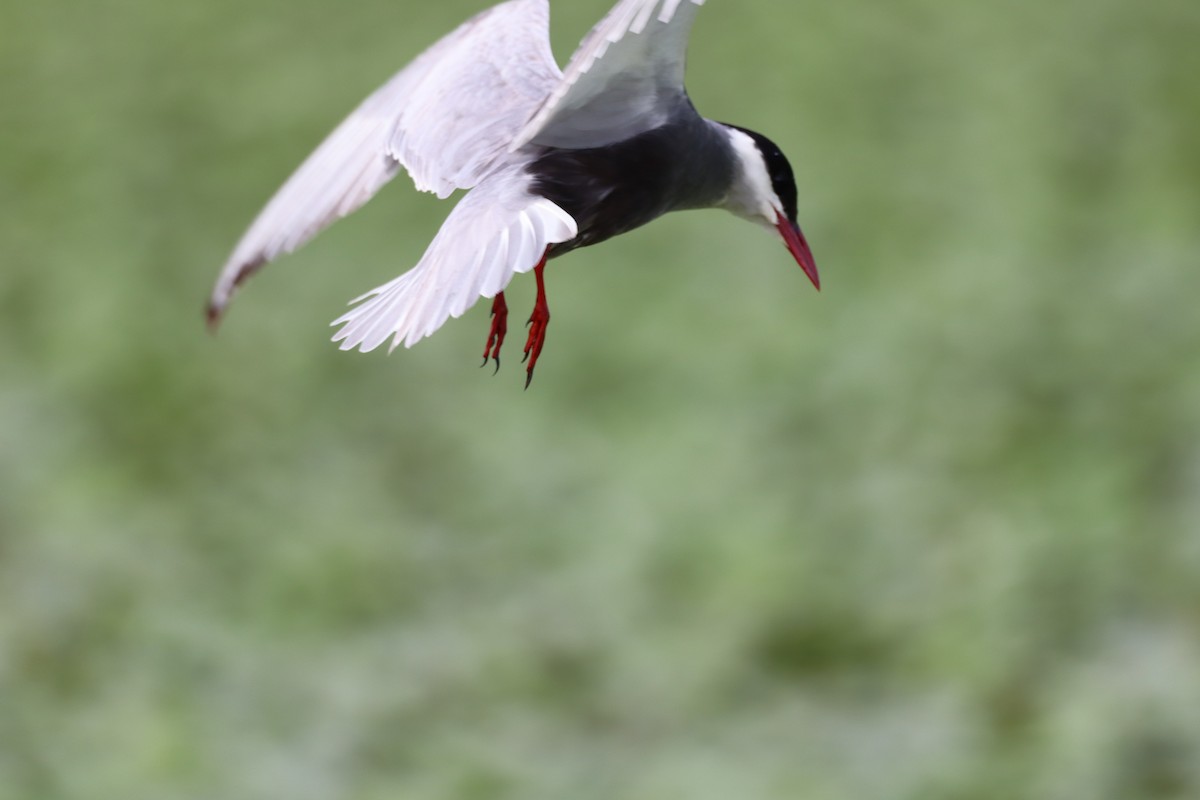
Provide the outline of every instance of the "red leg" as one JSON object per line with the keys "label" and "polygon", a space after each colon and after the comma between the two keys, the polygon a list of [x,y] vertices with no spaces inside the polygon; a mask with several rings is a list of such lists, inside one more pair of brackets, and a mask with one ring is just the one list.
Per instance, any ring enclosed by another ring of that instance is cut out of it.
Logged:
{"label": "red leg", "polygon": [[548,249],[534,270],[537,287],[537,294],[534,308],[527,326],[530,328],[528,337],[524,350],[524,360],[528,361],[527,371],[526,388],[530,385],[536,364],[544,344],[546,328],[550,319],[550,314],[546,298],[543,274],[549,251]]}
{"label": "red leg", "polygon": [[492,321],[491,328],[483,356],[483,366],[487,364],[489,358],[493,358],[497,373],[500,365],[499,353],[507,331],[507,316],[508,310],[503,292],[498,292],[494,299],[491,314]]}

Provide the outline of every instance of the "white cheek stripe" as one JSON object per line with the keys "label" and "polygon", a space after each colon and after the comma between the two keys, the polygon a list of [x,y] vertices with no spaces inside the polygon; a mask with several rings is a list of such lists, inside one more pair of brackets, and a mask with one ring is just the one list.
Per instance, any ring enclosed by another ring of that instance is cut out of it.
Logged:
{"label": "white cheek stripe", "polygon": [[730,139],[738,158],[749,189],[752,193],[753,202],[758,205],[757,211],[767,220],[774,224],[776,215],[782,210],[782,205],[773,188],[763,157],[753,139],[741,131],[729,128]]}

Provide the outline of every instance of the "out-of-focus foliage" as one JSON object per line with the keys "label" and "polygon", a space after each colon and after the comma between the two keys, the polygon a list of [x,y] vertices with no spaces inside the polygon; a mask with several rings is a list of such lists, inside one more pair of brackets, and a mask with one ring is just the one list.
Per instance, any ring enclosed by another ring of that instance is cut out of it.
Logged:
{"label": "out-of-focus foliage", "polygon": [[[819,296],[772,238],[720,212],[686,213],[554,263],[547,276],[554,319],[534,387],[522,392],[517,333],[498,378],[476,368],[488,325],[485,303],[410,352],[347,356],[328,343],[326,326],[347,300],[413,264],[449,209],[399,179],[374,203],[249,284],[217,339],[205,335],[200,307],[218,267],[261,203],[332,125],[374,86],[483,2],[122,1],[7,3],[0,38],[0,798],[39,798],[415,798],[1127,799],[1200,797],[1200,4],[1194,0],[833,3],[711,0],[697,21],[688,81],[702,112],[767,132],[791,157],[801,184],[801,218],[825,278]],[[559,59],[605,10],[603,2],[556,2]],[[525,278],[509,294],[516,317],[533,299]]]}

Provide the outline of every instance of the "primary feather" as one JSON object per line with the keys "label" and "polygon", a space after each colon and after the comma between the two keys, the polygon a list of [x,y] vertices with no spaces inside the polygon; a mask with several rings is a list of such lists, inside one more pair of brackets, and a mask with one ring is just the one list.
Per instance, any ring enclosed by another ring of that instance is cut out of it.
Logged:
{"label": "primary feather", "polygon": [[696,11],[705,0],[622,0],[597,24],[577,49],[559,82],[513,141],[512,150],[531,142],[558,147],[600,147],[653,129],[665,123],[673,103],[684,97],[684,72],[687,42]]}

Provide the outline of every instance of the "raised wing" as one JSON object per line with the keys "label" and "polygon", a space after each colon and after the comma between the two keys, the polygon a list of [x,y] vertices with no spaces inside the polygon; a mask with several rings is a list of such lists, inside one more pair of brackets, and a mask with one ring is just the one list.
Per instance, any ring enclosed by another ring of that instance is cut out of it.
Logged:
{"label": "raised wing", "polygon": [[537,264],[550,245],[570,240],[578,234],[575,220],[552,201],[530,194],[523,164],[513,164],[490,176],[469,192],[451,213],[416,267],[394,280],[351,302],[361,304],[332,323],[343,326],[333,337],[344,351],[357,348],[369,352],[391,337],[391,350],[403,341],[407,347],[437,330],[450,316],[459,317],[480,297],[491,297],[503,290],[516,272],[527,272]]}
{"label": "raised wing", "polygon": [[511,0],[473,17],[433,46],[364,101],[320,145],[277,192],[241,239],[219,276],[208,305],[210,324],[218,321],[237,286],[266,263],[303,245],[325,227],[363,205],[404,166],[418,188],[445,198],[457,188],[470,188],[506,162],[510,140],[562,77],[550,51],[548,35],[548,0]]}
{"label": "raised wing", "polygon": [[680,103],[687,103],[684,81],[687,42],[697,9],[705,0],[621,0],[581,43],[558,84],[524,126],[510,147],[514,150],[530,142],[547,146],[578,148],[603,146],[663,125]]}

